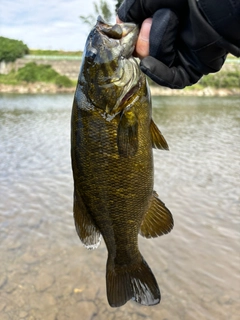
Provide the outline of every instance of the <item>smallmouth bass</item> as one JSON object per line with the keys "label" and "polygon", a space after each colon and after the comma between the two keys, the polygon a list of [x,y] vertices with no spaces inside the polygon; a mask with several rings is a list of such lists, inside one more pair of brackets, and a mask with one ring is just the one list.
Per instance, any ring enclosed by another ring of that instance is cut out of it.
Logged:
{"label": "smallmouth bass", "polygon": [[76,230],[83,244],[90,249],[97,248],[102,235],[108,251],[108,257],[106,269],[106,282],[108,302],[113,307],[123,306],[130,298],[143,305],[154,305],[160,302],[160,291],[156,280],[151,270],[138,249],[138,233],[147,238],[156,237],[170,232],[173,226],[173,217],[153,189],[153,157],[152,148],[168,149],[167,143],[152,119],[151,112],[151,98],[145,75],[142,73],[136,60],[132,55],[139,31],[135,24],[126,23],[110,26],[99,17],[96,25],[89,34],[82,59],[82,63],[72,109],[71,151],[74,186],[74,215]]}

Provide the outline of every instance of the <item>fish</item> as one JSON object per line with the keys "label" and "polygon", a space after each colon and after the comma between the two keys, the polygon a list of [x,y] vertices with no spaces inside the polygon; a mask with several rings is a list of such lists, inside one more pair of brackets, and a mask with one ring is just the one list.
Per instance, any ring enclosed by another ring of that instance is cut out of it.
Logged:
{"label": "fish", "polygon": [[138,243],[138,235],[148,238],[153,238],[170,232],[173,227],[173,218],[171,213],[153,189],[154,177],[153,148],[168,150],[168,144],[152,118],[151,96],[146,77],[140,69],[138,60],[133,56],[135,46],[139,32],[138,26],[132,23],[109,24],[99,17],[96,24],[89,34],[83,54],[79,77],[73,101],[71,124],[71,153],[74,189],[73,200],[73,212],[76,230],[79,238],[87,249],[97,249],[103,237],[108,253],[106,268],[106,289],[108,302],[111,307],[119,307],[131,300],[143,305],[155,305],[160,302],[161,296],[156,278],[139,250]]}

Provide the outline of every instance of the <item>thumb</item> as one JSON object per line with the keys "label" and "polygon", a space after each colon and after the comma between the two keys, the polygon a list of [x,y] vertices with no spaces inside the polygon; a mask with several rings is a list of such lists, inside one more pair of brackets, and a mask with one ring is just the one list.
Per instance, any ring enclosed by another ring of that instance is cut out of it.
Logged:
{"label": "thumb", "polygon": [[137,41],[135,50],[138,57],[141,59],[149,55],[149,39],[152,22],[152,20],[151,18],[147,18],[147,19],[143,21],[140,31]]}
{"label": "thumb", "polygon": [[170,68],[166,65],[160,61],[150,56],[149,56],[141,60],[140,67],[142,71],[154,81],[160,85],[168,87],[174,89],[181,89],[185,87],[193,84],[197,82],[201,78],[201,74],[189,74],[181,65],[172,67]]}

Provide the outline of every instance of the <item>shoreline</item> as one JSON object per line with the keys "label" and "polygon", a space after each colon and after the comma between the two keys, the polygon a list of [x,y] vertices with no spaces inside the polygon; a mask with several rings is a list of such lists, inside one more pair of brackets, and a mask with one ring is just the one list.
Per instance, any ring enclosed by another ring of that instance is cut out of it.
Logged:
{"label": "shoreline", "polygon": [[[172,89],[159,86],[160,87],[154,86],[150,86],[151,94],[153,96],[209,96],[207,97],[216,96],[222,97],[229,96],[233,96],[240,95],[240,88],[233,88],[229,89],[225,88],[215,89],[217,88],[206,87],[202,89],[187,88],[185,89]],[[75,93],[75,87],[65,88],[67,87],[58,87],[57,85],[50,83],[43,83],[37,82],[39,83],[29,83],[18,85],[12,85],[0,84],[0,93],[33,94],[39,94],[54,93],[52,94],[61,93]]]}

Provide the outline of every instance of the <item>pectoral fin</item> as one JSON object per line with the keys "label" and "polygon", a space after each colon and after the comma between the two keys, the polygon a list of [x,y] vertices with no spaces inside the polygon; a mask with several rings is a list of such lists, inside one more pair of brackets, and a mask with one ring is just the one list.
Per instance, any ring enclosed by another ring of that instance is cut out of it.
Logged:
{"label": "pectoral fin", "polygon": [[101,241],[101,235],[98,229],[95,225],[89,213],[88,212],[86,207],[79,192],[76,190],[74,190],[74,217],[76,230],[80,239],[83,243],[88,249],[94,249],[98,247]]}
{"label": "pectoral fin", "polygon": [[168,145],[164,137],[157,126],[151,118],[150,127],[150,128],[152,143],[152,147],[158,149],[170,150],[169,149]]}
{"label": "pectoral fin", "polygon": [[173,227],[174,224],[172,215],[165,205],[158,197],[156,193],[154,191],[149,209],[145,215],[142,222],[139,233],[144,237],[148,238],[157,237],[161,235],[169,233]]}
{"label": "pectoral fin", "polygon": [[117,143],[118,147],[119,155],[123,157],[127,157],[134,156],[136,153],[138,149],[138,123],[137,118],[133,110],[127,110],[122,113],[118,127],[117,138]]}

